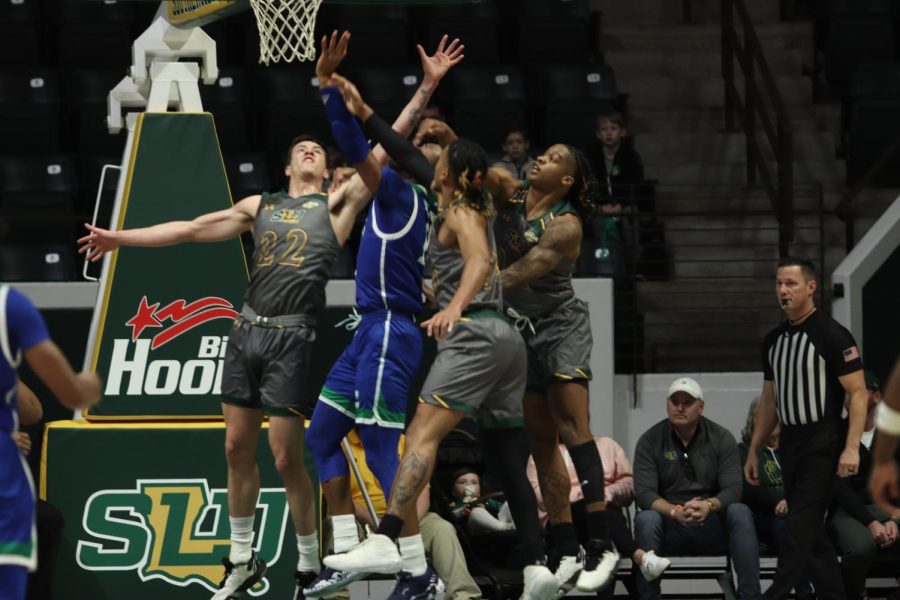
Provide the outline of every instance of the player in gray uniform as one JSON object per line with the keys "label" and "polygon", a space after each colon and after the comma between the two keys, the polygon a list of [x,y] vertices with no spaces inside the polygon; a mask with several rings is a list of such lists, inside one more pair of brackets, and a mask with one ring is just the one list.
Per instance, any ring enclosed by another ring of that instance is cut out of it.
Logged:
{"label": "player in gray uniform", "polygon": [[234,238],[252,229],[255,245],[245,303],[230,333],[223,372],[223,413],[226,426],[225,452],[228,468],[228,492],[231,544],[229,559],[223,559],[226,574],[213,600],[235,599],[262,578],[267,565],[252,552],[253,523],[260,484],[255,452],[258,435],[265,415],[269,416],[269,441],[275,464],[283,480],[298,542],[298,573],[320,570],[312,484],[303,464],[304,419],[311,414],[315,399],[306,387],[316,318],[325,303],[325,284],[331,266],[350,233],[357,213],[365,206],[365,199],[349,198],[331,211],[322,187],[328,177],[326,152],[322,144],[310,136],[300,136],[291,143],[285,171],[289,183],[285,192],[256,195],[241,199],[231,208],[202,215],[191,221],[175,221],[140,229],[111,231],[85,224],[91,233],[79,240],[88,259],[94,261],[120,246],[164,246],[187,242],[213,242]]}
{"label": "player in gray uniform", "polygon": [[[582,591],[597,591],[611,582],[619,557],[609,540],[602,463],[589,427],[588,381],[592,378],[589,366],[592,342],[587,305],[575,297],[570,278],[581,247],[582,229],[575,202],[592,211],[596,183],[585,155],[574,147],[554,144],[540,157],[523,183],[503,169],[491,168],[486,181],[499,209],[495,227],[507,311],[524,335],[528,350],[528,385],[524,400],[524,413],[542,493],[550,518],[550,546],[556,553],[552,561],[564,592],[575,585]],[[558,445],[560,440],[567,445],[585,495],[589,541],[584,558],[578,546],[569,503],[570,479]],[[424,120],[415,136],[417,142],[432,138],[444,146],[457,136],[446,124],[435,120]]]}
{"label": "player in gray uniform", "polygon": [[[551,521],[551,547],[558,549],[560,560],[557,573],[564,588],[576,585],[581,591],[595,591],[610,583],[620,557],[609,541],[602,463],[589,427],[588,392],[592,338],[587,304],[575,297],[571,279],[582,240],[582,228],[575,202],[591,210],[591,199],[596,183],[585,155],[571,146],[553,145],[538,159],[526,182],[519,182],[500,169],[492,171],[493,185],[497,186],[501,199],[506,199],[498,223],[503,269],[501,276],[511,315],[515,315],[528,347],[528,386],[524,401],[525,419],[542,491]],[[569,504],[570,480],[557,443],[566,443],[585,495],[589,539],[584,560],[580,556]]]}
{"label": "player in gray uniform", "polygon": [[[510,453],[487,439],[506,439],[502,434],[521,423],[521,401],[526,379],[525,347],[521,337],[502,314],[502,298],[492,226],[493,206],[480,181],[487,171],[485,151],[472,142],[457,140],[443,151],[435,169],[434,191],[439,194],[439,212],[429,245],[439,312],[421,325],[438,341],[438,352],[421,391],[417,411],[407,429],[406,445],[390,496],[388,509],[376,532],[352,550],[324,558],[326,566],[337,570],[394,573],[401,569],[401,551],[395,543],[418,533],[414,512],[416,499],[432,474],[438,444],[465,415],[479,419],[484,428],[496,429],[497,435],[486,435],[486,458],[499,461],[509,458]],[[557,579],[542,562],[543,554],[539,544],[525,569],[525,599],[544,599],[552,597],[558,589]],[[535,498],[525,489],[519,489],[509,460],[496,472],[511,502]],[[410,593],[417,598],[431,598],[423,580],[421,594],[414,586]]]}

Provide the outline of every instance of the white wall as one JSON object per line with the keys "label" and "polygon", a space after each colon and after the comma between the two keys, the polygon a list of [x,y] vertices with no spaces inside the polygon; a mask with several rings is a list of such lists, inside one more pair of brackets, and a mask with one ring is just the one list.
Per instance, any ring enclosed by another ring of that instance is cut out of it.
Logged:
{"label": "white wall", "polygon": [[[740,442],[740,432],[745,423],[748,407],[753,398],[759,395],[762,387],[762,372],[741,372],[737,373],[683,373],[638,375],[636,379],[637,395],[633,390],[633,377],[625,375],[615,375],[614,388],[615,417],[613,427],[613,437],[625,450],[628,456],[633,459],[634,449],[639,437],[648,429],[666,417],[665,401],[668,388],[673,380],[686,375],[697,380],[704,392],[704,416],[723,426],[734,434],[736,439]],[[592,430],[596,434],[607,435],[593,422]]]}

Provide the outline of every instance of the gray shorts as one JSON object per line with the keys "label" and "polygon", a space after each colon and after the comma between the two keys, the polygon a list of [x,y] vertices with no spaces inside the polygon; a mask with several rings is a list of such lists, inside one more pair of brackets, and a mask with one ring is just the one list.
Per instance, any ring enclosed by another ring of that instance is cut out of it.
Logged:
{"label": "gray shorts", "polygon": [[574,381],[579,382],[591,381],[590,357],[593,344],[588,307],[581,299],[573,298],[542,318],[531,320],[535,333],[527,329],[523,331],[528,351],[528,368],[527,387],[529,391],[544,393],[549,384]]}
{"label": "gray shorts", "polygon": [[443,341],[438,343],[438,350],[420,394],[419,402],[460,410],[477,419],[483,428],[504,428],[521,426],[523,422],[522,404],[526,380],[526,349],[521,336],[502,316],[483,316],[486,311],[480,311],[456,324],[452,333]]}
{"label": "gray shorts", "polygon": [[269,416],[296,416],[311,417],[316,398],[308,391],[308,379],[311,361],[311,351],[315,336],[315,329],[307,326],[275,328],[252,325],[244,319],[238,317],[230,331],[224,362],[221,387],[223,396],[223,402],[243,407],[262,409]]}

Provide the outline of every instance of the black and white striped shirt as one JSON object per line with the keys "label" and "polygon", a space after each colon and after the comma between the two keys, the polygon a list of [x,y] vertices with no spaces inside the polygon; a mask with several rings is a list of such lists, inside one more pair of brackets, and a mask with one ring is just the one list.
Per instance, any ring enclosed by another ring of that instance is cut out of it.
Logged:
{"label": "black and white striped shirt", "polygon": [[782,425],[803,425],[827,419],[840,419],[845,392],[839,380],[840,377],[862,369],[862,363],[856,343],[848,330],[822,311],[817,310],[798,326],[792,326],[787,321],[766,335],[763,345],[763,368],[765,380],[773,382],[776,404]]}

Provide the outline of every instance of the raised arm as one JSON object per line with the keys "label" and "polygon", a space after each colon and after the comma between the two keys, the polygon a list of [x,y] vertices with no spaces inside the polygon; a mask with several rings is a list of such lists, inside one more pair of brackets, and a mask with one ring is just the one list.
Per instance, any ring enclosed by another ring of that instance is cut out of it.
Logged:
{"label": "raised arm", "polygon": [[495,205],[499,209],[510,200],[515,193],[522,185],[522,181],[513,176],[509,171],[503,168],[495,167],[490,167],[485,181],[485,186],[491,194]]}
{"label": "raised arm", "polygon": [[[406,139],[417,127],[423,112],[428,105],[439,83],[449,70],[464,58],[463,52],[464,48],[459,39],[455,39],[447,46],[448,36],[444,34],[434,54],[429,56],[421,45],[416,46],[421,60],[423,72],[423,79],[416,93],[403,110],[392,125],[392,129]],[[392,157],[397,160],[389,150],[379,144],[372,150],[379,164],[386,164]]]}
{"label": "raised arm", "polygon": [[215,242],[233,238],[251,229],[261,198],[260,194],[245,198],[230,208],[202,215],[191,221],[173,221],[149,227],[118,231],[111,231],[85,223],[85,227],[91,233],[77,240],[80,245],[79,253],[84,253],[87,260],[94,262],[98,260],[105,254],[122,246],[157,247],[173,245],[185,242]]}
{"label": "raised arm", "polygon": [[509,290],[525,287],[553,269],[564,259],[577,257],[580,250],[582,234],[580,222],[574,215],[566,214],[553,220],[541,236],[538,244],[518,260],[501,272],[501,278],[504,290]]}

